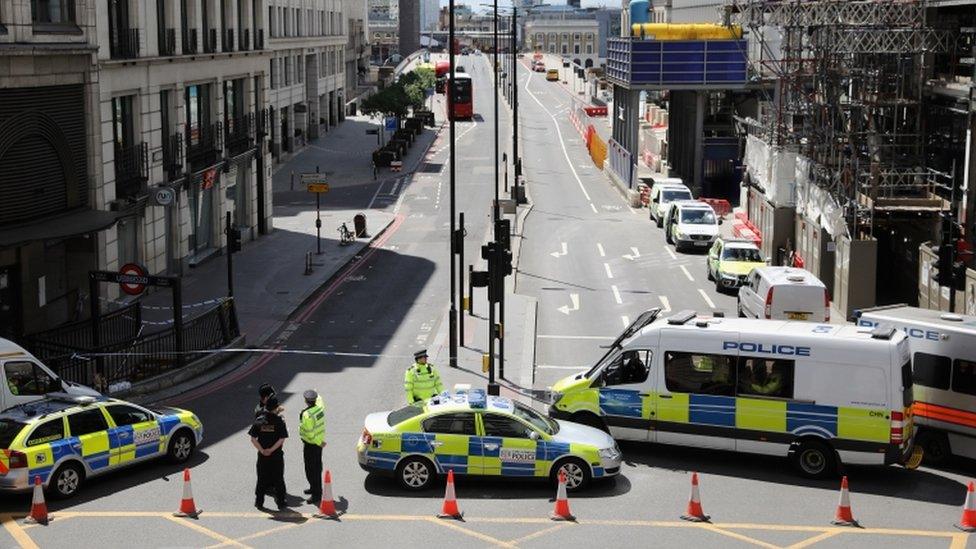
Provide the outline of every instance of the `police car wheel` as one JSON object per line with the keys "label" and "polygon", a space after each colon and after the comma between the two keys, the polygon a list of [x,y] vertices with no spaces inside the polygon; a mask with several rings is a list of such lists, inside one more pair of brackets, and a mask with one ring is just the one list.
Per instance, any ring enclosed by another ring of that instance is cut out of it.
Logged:
{"label": "police car wheel", "polygon": [[183,429],[174,434],[170,441],[168,451],[169,459],[175,463],[185,463],[191,456],[195,446],[195,441],[192,435],[185,429]]}
{"label": "police car wheel", "polygon": [[581,490],[587,486],[591,480],[591,476],[589,468],[583,461],[573,458],[568,458],[561,461],[553,468],[552,481],[558,485],[559,477],[559,473],[562,472],[566,475],[566,490],[572,492]]}
{"label": "police car wheel", "polygon": [[821,479],[829,477],[836,472],[836,461],[834,452],[830,447],[819,441],[807,440],[799,443],[791,455],[794,465],[801,474],[809,478]]}
{"label": "police car wheel", "polygon": [[417,457],[413,457],[405,460],[398,465],[396,475],[398,481],[403,488],[413,491],[419,491],[428,488],[431,484],[435,475],[435,471],[432,464],[428,460]]}
{"label": "police car wheel", "polygon": [[84,472],[80,466],[72,463],[68,463],[58,468],[52,476],[49,482],[49,489],[53,491],[53,495],[57,498],[62,499],[70,498],[76,494],[80,488],[84,479]]}

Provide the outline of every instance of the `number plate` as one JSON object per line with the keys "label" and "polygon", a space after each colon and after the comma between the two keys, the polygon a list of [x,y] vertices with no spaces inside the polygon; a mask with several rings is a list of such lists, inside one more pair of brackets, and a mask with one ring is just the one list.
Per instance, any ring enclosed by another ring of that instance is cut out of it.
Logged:
{"label": "number plate", "polygon": [[160,436],[160,431],[158,427],[134,433],[134,443],[137,445],[159,441]]}
{"label": "number plate", "polygon": [[801,313],[791,312],[787,313],[788,319],[793,320],[806,320],[810,317],[808,313]]}
{"label": "number plate", "polygon": [[694,244],[696,246],[706,246],[710,244],[710,242],[706,241],[695,241]]}
{"label": "number plate", "polygon": [[534,463],[536,454],[534,450],[510,449],[502,448],[499,453],[500,460],[504,462],[515,463]]}

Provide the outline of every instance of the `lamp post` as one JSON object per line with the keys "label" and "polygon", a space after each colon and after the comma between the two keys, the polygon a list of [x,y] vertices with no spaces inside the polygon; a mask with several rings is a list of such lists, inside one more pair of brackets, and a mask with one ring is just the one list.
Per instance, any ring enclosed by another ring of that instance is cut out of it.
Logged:
{"label": "lamp post", "polygon": [[[455,236],[456,208],[456,143],[455,118],[448,107],[450,152],[449,157],[450,232],[450,300],[449,323],[449,366],[456,369],[458,348],[457,329],[458,317],[457,302],[456,265],[456,240]],[[449,100],[447,105],[451,106],[455,91],[455,54],[454,47],[455,31],[454,12],[455,0],[449,0],[449,64],[448,87]]]}

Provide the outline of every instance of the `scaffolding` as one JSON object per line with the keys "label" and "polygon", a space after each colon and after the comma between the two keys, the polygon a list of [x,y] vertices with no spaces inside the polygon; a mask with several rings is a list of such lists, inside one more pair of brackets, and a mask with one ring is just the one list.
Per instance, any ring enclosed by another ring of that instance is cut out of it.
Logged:
{"label": "scaffolding", "polygon": [[949,29],[937,29],[927,24],[925,0],[729,0],[727,7],[730,20],[748,30],[758,52],[749,59],[753,76],[775,90],[769,105],[751,131],[774,147],[794,151],[810,159],[810,180],[831,194],[843,210],[851,237],[871,237],[876,210],[942,210],[948,204],[938,196],[937,189],[947,184],[947,176],[925,167],[922,98],[930,55],[952,51],[956,35]]}

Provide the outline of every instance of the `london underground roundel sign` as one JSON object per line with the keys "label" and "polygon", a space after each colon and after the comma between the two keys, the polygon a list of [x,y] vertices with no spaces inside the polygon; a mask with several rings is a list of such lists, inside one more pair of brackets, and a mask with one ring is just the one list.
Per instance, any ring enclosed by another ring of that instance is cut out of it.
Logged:
{"label": "london underground roundel sign", "polygon": [[145,290],[147,279],[147,274],[145,269],[140,265],[133,263],[127,263],[120,268],[120,276],[119,281],[120,289],[125,293],[129,295],[139,295]]}

